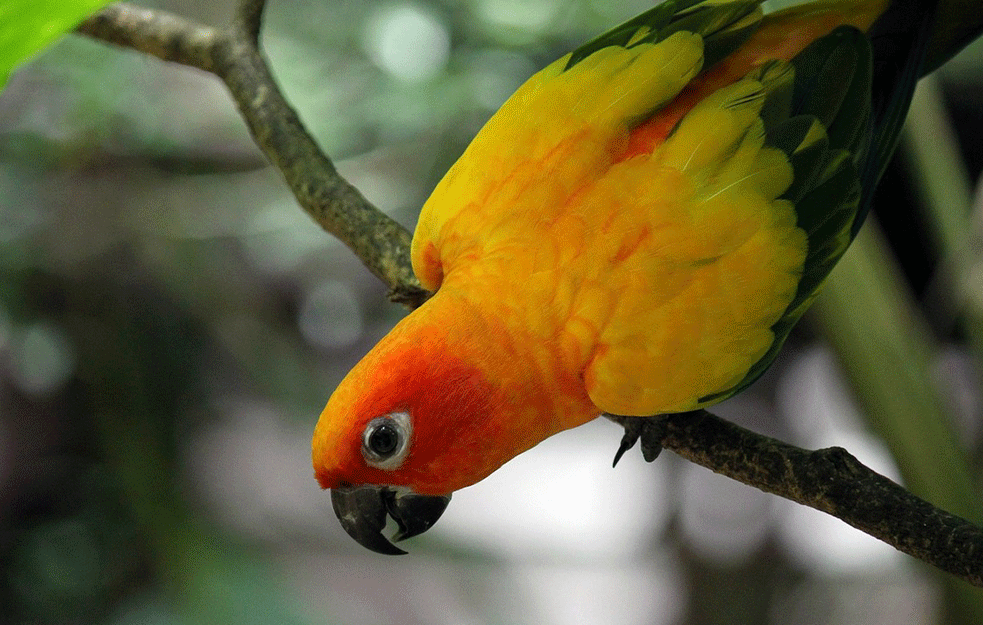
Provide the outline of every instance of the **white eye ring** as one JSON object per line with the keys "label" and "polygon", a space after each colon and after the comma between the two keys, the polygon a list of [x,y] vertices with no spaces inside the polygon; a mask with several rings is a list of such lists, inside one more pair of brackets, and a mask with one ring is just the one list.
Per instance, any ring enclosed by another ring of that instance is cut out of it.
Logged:
{"label": "white eye ring", "polygon": [[364,459],[369,466],[384,470],[394,470],[400,467],[408,454],[411,440],[412,428],[410,416],[407,412],[397,412],[381,416],[373,419],[367,424],[363,433],[361,451]]}

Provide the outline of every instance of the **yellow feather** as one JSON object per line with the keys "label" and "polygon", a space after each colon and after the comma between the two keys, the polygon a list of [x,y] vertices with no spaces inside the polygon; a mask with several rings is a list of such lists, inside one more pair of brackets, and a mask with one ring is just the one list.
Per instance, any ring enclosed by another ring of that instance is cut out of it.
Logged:
{"label": "yellow feather", "polygon": [[752,123],[756,120],[763,104],[765,93],[760,82],[752,79],[744,79],[732,85],[720,89],[701,102],[688,113],[676,131],[661,148],[657,156],[667,165],[683,170],[700,170],[713,163],[720,162],[725,154],[741,141]]}
{"label": "yellow feather", "polygon": [[[495,235],[496,222],[517,223],[525,206],[540,221],[562,211],[566,199],[584,182],[598,179],[624,147],[631,124],[677,94],[701,67],[702,39],[690,33],[678,33],[655,45],[643,44],[630,48],[610,48],[597,52],[564,73],[569,54],[534,75],[493,116],[441,182],[423,208],[413,240],[412,255],[414,269],[426,288],[434,290],[440,286],[436,276],[443,274],[429,266],[428,250],[439,250],[441,264],[448,264],[465,252],[470,242],[483,244],[509,235]],[[458,240],[452,241],[445,231],[449,223]],[[550,184],[543,184],[543,172],[549,171]]]}
{"label": "yellow feather", "polygon": [[[702,64],[702,40],[691,33],[678,33],[659,43],[602,49],[565,71],[566,57],[541,71],[505,103],[442,181],[424,207],[413,242],[413,266],[427,287],[489,294],[491,313],[507,321],[519,344],[554,346],[534,356],[536,370],[549,370],[551,357],[582,373],[591,401],[601,410],[623,414],[655,414],[694,408],[700,397],[731,388],[767,350],[774,338],[770,330],[794,295],[806,248],[806,235],[796,228],[792,206],[776,199],[791,183],[793,170],[781,152],[765,146],[761,112],[765,91],[761,81],[748,78],[720,89],[696,105],[655,153],[618,162],[633,124],[678,94]],[[757,74],[769,86],[788,78],[788,68],[775,66]]]}

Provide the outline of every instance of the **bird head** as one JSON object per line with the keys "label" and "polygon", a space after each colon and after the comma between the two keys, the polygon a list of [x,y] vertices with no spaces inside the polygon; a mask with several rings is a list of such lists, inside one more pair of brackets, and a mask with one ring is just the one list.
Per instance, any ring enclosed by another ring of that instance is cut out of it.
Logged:
{"label": "bird head", "polygon": [[512,400],[480,365],[489,358],[489,350],[477,345],[481,332],[463,330],[460,323],[434,318],[432,300],[403,320],[345,377],[327,403],[315,429],[312,454],[316,479],[323,488],[331,489],[333,507],[345,530],[363,546],[383,554],[404,554],[381,534],[389,515],[399,526],[395,541],[423,533],[442,515],[452,492],[479,481],[516,454],[544,439],[547,433],[512,433],[523,427],[509,419]]}

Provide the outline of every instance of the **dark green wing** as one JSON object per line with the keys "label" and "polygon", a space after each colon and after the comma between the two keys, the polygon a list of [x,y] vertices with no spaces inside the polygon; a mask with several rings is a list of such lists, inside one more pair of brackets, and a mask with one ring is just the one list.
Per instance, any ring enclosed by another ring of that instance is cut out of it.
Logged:
{"label": "dark green wing", "polygon": [[[873,70],[872,103],[873,115],[871,148],[860,166],[861,180],[864,192],[860,211],[852,229],[852,237],[856,235],[869,209],[873,193],[898,143],[902,126],[911,102],[916,82],[926,71],[925,63],[930,44],[930,37],[935,27],[937,2],[933,0],[894,0],[885,12],[872,26],[869,32],[873,53]],[[959,47],[953,48],[949,55],[954,54],[965,43],[959,43]],[[937,58],[932,62],[942,62]]]}
{"label": "dark green wing", "polygon": [[763,0],[735,0],[728,2],[709,0],[668,0],[603,34],[575,50],[567,64],[568,69],[596,51],[610,46],[629,47],[643,43],[656,43],[679,31],[693,32],[704,37],[704,69],[725,57],[750,37],[760,22],[762,15],[760,5]]}
{"label": "dark green wing", "polygon": [[772,328],[776,338],[769,350],[733,389],[699,399],[707,403],[717,402],[744,389],[760,376],[773,361],[789,333],[816,296],[818,289],[850,244],[867,214],[872,193],[895,147],[921,67],[934,11],[933,3],[914,0],[897,0],[866,34],[850,26],[840,27],[809,45],[791,61],[793,77],[790,84],[769,87],[768,72],[778,73],[783,64],[777,61],[758,70],[770,96],[762,116],[766,124],[767,143],[785,152],[794,169],[794,182],[782,197],[794,203],[799,225],[808,235],[808,248],[797,292],[782,318]]}

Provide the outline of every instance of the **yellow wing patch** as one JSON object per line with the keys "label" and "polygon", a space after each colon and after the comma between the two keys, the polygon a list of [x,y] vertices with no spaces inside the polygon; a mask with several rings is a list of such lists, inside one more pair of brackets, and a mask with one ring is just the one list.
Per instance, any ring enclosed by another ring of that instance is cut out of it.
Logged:
{"label": "yellow wing patch", "polygon": [[[795,294],[807,246],[806,234],[798,228],[792,204],[777,198],[792,182],[792,168],[780,151],[764,146],[763,124],[758,116],[763,100],[760,85],[751,79],[722,89],[693,109],[681,122],[676,131],[655,154],[616,165],[592,191],[594,206],[633,197],[603,235],[612,239],[608,254],[630,242],[633,251],[623,259],[612,258],[619,269],[599,277],[620,295],[606,325],[600,329],[598,348],[583,374],[591,400],[603,411],[627,415],[646,415],[689,410],[698,407],[698,398],[732,388],[765,353],[775,338],[769,328],[780,318]],[[635,243],[642,230],[646,238]]]}
{"label": "yellow wing patch", "polygon": [[512,331],[548,348],[537,368],[562,367],[581,372],[591,401],[601,410],[630,416],[693,409],[700,398],[737,385],[775,340],[770,329],[794,297],[806,250],[806,234],[797,227],[792,205],[778,198],[791,183],[793,171],[782,152],[766,146],[760,113],[768,86],[749,78],[720,89],[694,106],[655,153],[621,160],[631,127],[675,97],[702,65],[702,40],[692,33],[678,33],[659,43],[601,49],[565,71],[566,57],[536,74],[504,104],[439,184],[422,211],[413,242],[413,267],[427,289],[451,288],[485,297],[481,305],[508,321]]}
{"label": "yellow wing patch", "polygon": [[657,44],[640,44],[629,48],[613,47],[602,49],[564,71],[569,56],[560,59],[530,78],[494,115],[439,184],[421,212],[413,242],[412,258],[415,271],[427,289],[436,290],[448,268],[479,247],[484,255],[498,242],[509,239],[513,228],[529,228],[531,222],[549,221],[562,212],[573,194],[601,177],[625,147],[630,127],[674,97],[698,72],[702,64],[702,39],[693,33],[678,32]]}

